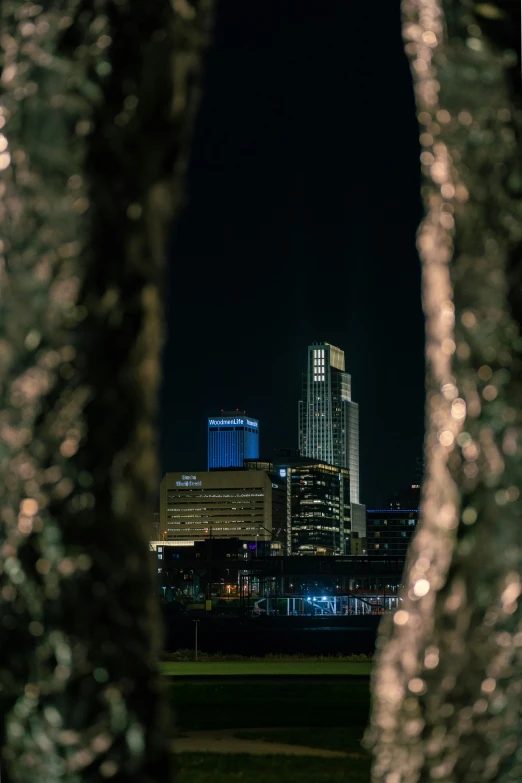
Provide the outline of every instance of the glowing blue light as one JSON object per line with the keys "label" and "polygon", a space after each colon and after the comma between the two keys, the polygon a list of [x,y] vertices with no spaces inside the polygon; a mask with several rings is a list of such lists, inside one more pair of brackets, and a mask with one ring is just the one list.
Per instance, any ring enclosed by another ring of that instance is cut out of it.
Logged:
{"label": "glowing blue light", "polygon": [[218,418],[208,418],[208,469],[243,467],[244,459],[259,459],[259,421],[247,417],[237,416],[225,416]]}

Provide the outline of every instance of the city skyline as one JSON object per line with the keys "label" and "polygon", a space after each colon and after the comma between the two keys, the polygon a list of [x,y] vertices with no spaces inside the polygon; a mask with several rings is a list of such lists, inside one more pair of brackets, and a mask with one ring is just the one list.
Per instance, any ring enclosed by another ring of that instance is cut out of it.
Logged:
{"label": "city skyline", "polygon": [[[363,504],[360,499],[359,439],[361,435],[359,427],[359,406],[351,397],[352,379],[346,371],[344,350],[327,342],[314,341],[308,346],[307,371],[301,376],[301,393],[298,405],[297,449],[303,457],[317,459],[325,463],[348,469],[350,473],[350,500],[352,525],[362,533],[367,504]],[[279,449],[296,449],[293,443],[289,446],[280,440],[269,448],[261,447],[259,420],[240,409],[229,411],[222,409],[219,414],[201,417],[207,421],[205,466],[182,461],[161,471],[162,475],[174,472],[242,468],[244,460],[261,458],[271,460]],[[394,486],[378,505],[385,506],[417,476],[422,458],[417,457],[402,484]],[[319,396],[313,393],[320,388]],[[266,421],[270,423],[270,411]]]}
{"label": "city skyline", "polygon": [[[352,397],[360,404],[360,495],[369,507],[382,507],[397,488],[407,484],[422,448],[424,431],[424,334],[416,231],[421,219],[419,145],[411,78],[401,39],[400,17],[393,3],[381,5],[378,41],[369,45],[362,35],[346,47],[345,29],[375,29],[372,5],[345,3],[278,3],[268,0],[253,13],[249,5],[232,0],[218,5],[215,36],[208,60],[204,91],[188,171],[186,207],[173,229],[169,250],[171,272],[166,289],[168,326],[160,416],[162,472],[206,465],[206,417],[220,410],[244,409],[262,422],[260,453],[269,454],[277,447],[297,447],[296,407],[308,345],[322,337],[344,349],[352,381]],[[375,94],[383,66],[395,88]]]}

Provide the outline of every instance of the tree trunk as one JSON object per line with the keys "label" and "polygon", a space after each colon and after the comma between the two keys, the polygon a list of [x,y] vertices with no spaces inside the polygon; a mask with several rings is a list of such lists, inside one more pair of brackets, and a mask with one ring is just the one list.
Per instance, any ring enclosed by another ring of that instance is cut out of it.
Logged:
{"label": "tree trunk", "polygon": [[368,742],[374,749],[373,781],[412,783],[419,781],[519,781],[522,777],[522,616],[520,603],[522,556],[522,457],[519,437],[522,418],[521,347],[522,303],[521,266],[522,214],[520,36],[520,3],[511,1],[476,3],[469,0],[403,0],[404,37],[414,79],[422,148],[423,192],[426,214],[417,238],[423,267],[423,299],[427,331],[427,478],[423,489],[422,518],[408,557],[400,610],[381,627],[373,686],[374,705]]}
{"label": "tree trunk", "polygon": [[0,503],[2,560],[0,615],[0,735],[3,781],[169,781],[171,729],[155,666],[161,638],[153,570],[147,544],[152,528],[152,502],[158,487],[155,420],[162,340],[165,229],[180,204],[188,141],[198,97],[202,55],[211,25],[212,0],[53,0],[40,5],[4,0],[1,6],[3,110],[0,114],[1,223],[0,310]]}

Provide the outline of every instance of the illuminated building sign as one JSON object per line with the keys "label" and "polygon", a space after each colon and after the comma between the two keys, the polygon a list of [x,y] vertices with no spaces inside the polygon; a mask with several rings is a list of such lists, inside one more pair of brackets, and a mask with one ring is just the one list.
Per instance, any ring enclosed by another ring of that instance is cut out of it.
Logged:
{"label": "illuminated building sign", "polygon": [[196,475],[182,475],[181,481],[176,481],[176,487],[202,487],[202,481],[198,481]]}
{"label": "illuminated building sign", "polygon": [[219,419],[215,420],[213,419],[209,419],[209,425],[212,426],[240,425],[244,425],[244,420],[240,418],[235,418],[233,419]]}
{"label": "illuminated building sign", "polygon": [[247,426],[257,428],[258,426],[258,422],[254,420],[241,418],[228,418],[224,419],[209,419],[208,422],[209,426]]}

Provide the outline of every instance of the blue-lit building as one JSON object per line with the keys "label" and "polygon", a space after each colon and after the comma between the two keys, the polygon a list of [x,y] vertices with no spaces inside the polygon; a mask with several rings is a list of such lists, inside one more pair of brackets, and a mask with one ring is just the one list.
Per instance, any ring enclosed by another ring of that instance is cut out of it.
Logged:
{"label": "blue-lit building", "polygon": [[237,412],[225,412],[216,417],[208,417],[208,470],[223,468],[243,468],[244,459],[259,459],[259,424],[258,420]]}

